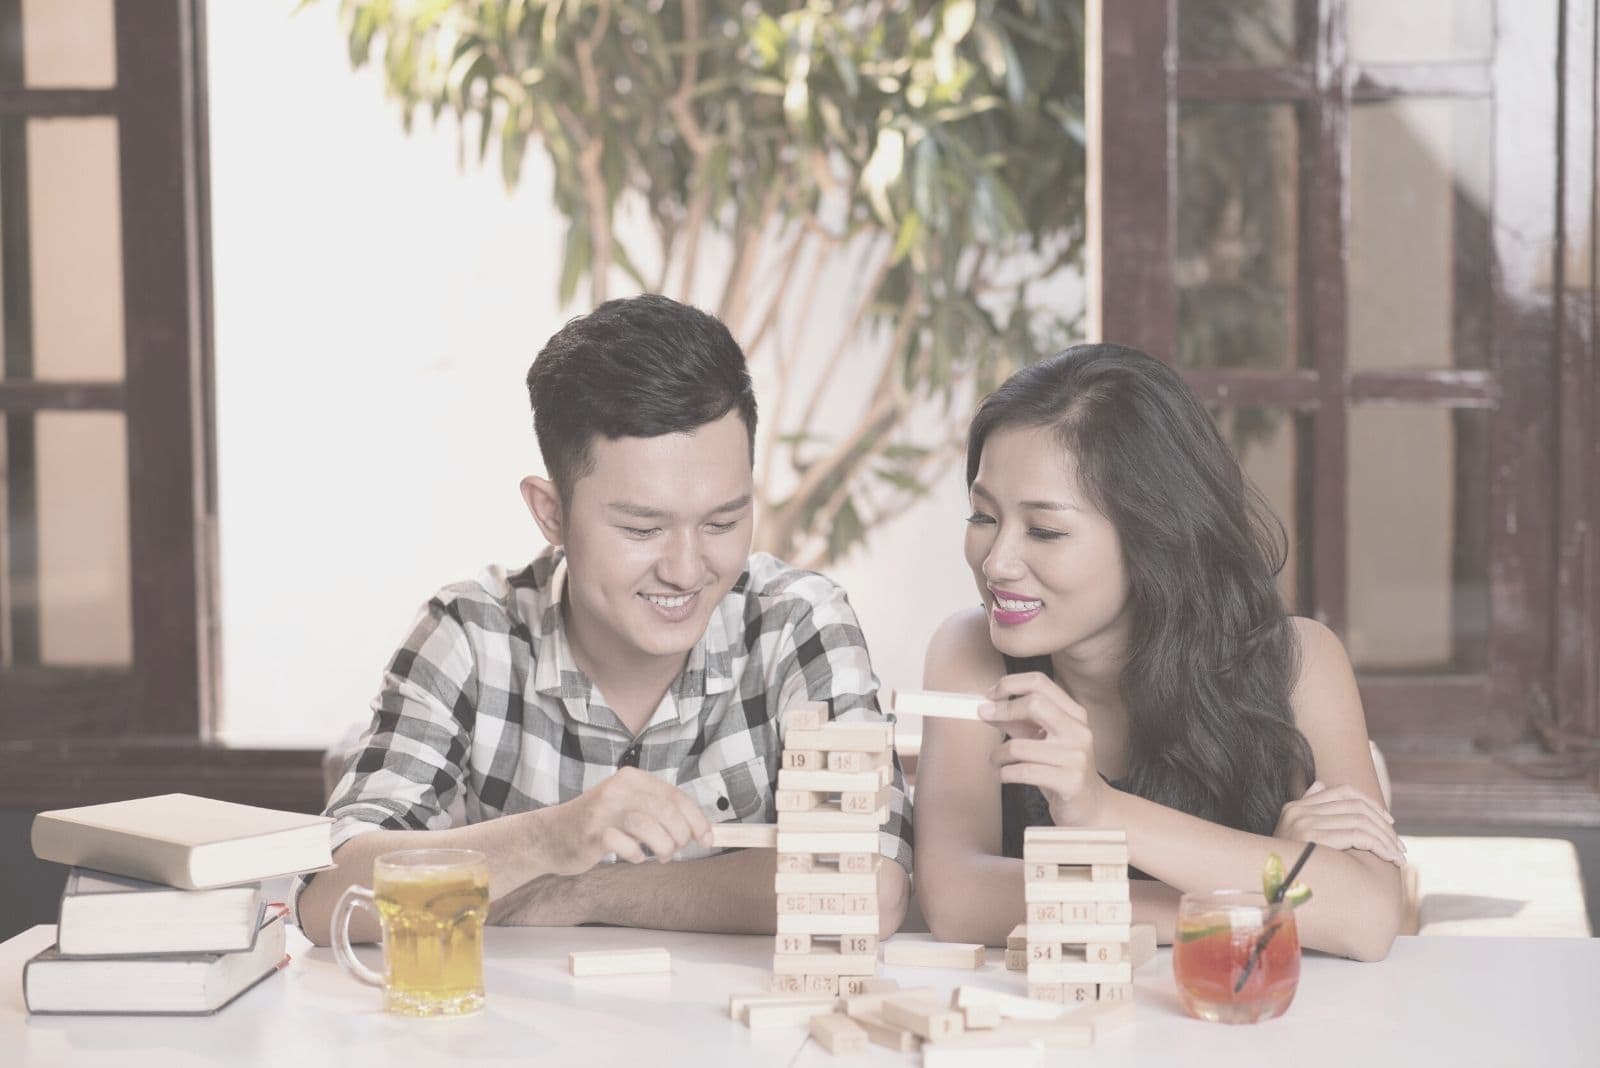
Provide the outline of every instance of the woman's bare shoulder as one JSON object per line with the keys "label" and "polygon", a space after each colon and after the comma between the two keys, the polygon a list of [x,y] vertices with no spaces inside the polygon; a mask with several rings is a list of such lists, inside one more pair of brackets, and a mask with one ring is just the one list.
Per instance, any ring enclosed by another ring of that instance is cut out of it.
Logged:
{"label": "woman's bare shoulder", "polygon": [[954,612],[942,622],[930,640],[925,659],[923,685],[925,689],[961,692],[983,692],[1004,674],[1004,660],[990,641],[986,611],[980,605]]}

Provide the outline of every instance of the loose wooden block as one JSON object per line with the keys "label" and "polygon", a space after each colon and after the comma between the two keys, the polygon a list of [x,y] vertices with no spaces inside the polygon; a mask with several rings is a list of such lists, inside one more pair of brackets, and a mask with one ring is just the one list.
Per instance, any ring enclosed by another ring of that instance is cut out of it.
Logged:
{"label": "loose wooden block", "polygon": [[664,948],[648,948],[646,949],[579,951],[569,953],[569,969],[573,976],[595,976],[670,973],[670,953]]}
{"label": "loose wooden block", "polygon": [[1099,902],[1095,904],[1093,922],[1105,924],[1131,924],[1131,902],[1122,901],[1120,902]]}
{"label": "loose wooden block", "polygon": [[1028,952],[1026,948],[1020,949],[1009,949],[1005,950],[1004,963],[1005,969],[1009,971],[1025,971],[1027,966]]}
{"label": "loose wooden block", "polygon": [[816,808],[808,811],[779,812],[777,826],[785,831],[806,832],[852,832],[877,831],[888,818],[889,810],[886,806],[872,812],[855,813],[827,807]]}
{"label": "loose wooden block", "polygon": [[812,871],[815,866],[815,858],[809,853],[789,853],[779,852],[776,858],[776,871],[780,873],[802,873]]}
{"label": "loose wooden block", "polygon": [[1124,863],[1096,863],[1091,865],[1091,880],[1099,882],[1128,881],[1128,865]]}
{"label": "loose wooden block", "polygon": [[983,722],[978,714],[978,706],[988,702],[987,698],[977,695],[932,691],[896,691],[893,696],[893,706],[896,715],[916,715],[935,718],[951,718]]}
{"label": "loose wooden block", "polygon": [[1028,929],[1028,943],[1054,942],[1060,944],[1098,942],[1127,942],[1132,932],[1129,924],[1068,923],[1052,924],[1030,923]]}
{"label": "loose wooden block", "polygon": [[716,848],[775,848],[778,831],[777,824],[730,823],[712,824],[712,845]]}
{"label": "loose wooden block", "polygon": [[[779,771],[777,789],[820,792],[875,793],[892,782],[892,771],[888,768],[880,768],[872,771],[851,773],[820,770],[798,770],[786,768]],[[872,805],[868,810],[875,809],[878,805]]]}
{"label": "loose wooden block", "polygon": [[805,702],[789,706],[780,716],[780,721],[785,725],[786,733],[798,730],[815,730],[830,722],[830,710],[825,702]]}
{"label": "loose wooden block", "polygon": [[1035,1068],[1046,1063],[1046,1048],[1031,1038],[1002,1031],[962,1035],[937,1044],[929,1044],[923,1051],[922,1068]]}
{"label": "loose wooden block", "polygon": [[803,749],[787,748],[782,752],[781,765],[782,769],[813,770],[823,770],[826,766],[826,756],[818,750],[812,749]]}
{"label": "loose wooden block", "polygon": [[838,853],[838,869],[841,873],[854,874],[875,874],[880,866],[881,856],[875,852],[871,853]]}
{"label": "loose wooden block", "polygon": [[803,1004],[817,1007],[815,1011],[832,1012],[835,1005],[835,999],[811,997],[800,995],[765,993],[734,993],[729,998],[729,1016],[739,1022],[746,1022],[746,1014],[749,1007],[755,1005],[796,1005]]}
{"label": "loose wooden block", "polygon": [[897,939],[885,943],[883,947],[883,959],[886,964],[894,965],[966,969],[976,969],[982,967],[985,957],[985,947],[979,944],[951,943]]}
{"label": "loose wooden block", "polygon": [[1089,866],[1091,878],[1093,865],[1126,865],[1128,861],[1128,848],[1125,843],[1029,842],[1024,845],[1024,864],[1053,863],[1060,865]]}
{"label": "loose wooden block", "polygon": [[872,793],[852,792],[844,792],[839,795],[840,808],[842,812],[854,815],[862,815],[884,813],[884,818],[878,821],[879,826],[886,821],[889,801],[889,790],[885,788]]}
{"label": "loose wooden block", "polygon": [[878,917],[873,915],[848,916],[841,914],[785,914],[776,917],[776,931],[785,934],[838,935],[850,934],[876,934],[879,926]]}
{"label": "loose wooden block", "polygon": [[819,951],[814,944],[811,954],[774,956],[773,968],[774,974],[811,975],[844,975],[871,974],[876,970],[877,960],[874,955],[846,955],[835,951],[829,952]]}
{"label": "loose wooden block", "polygon": [[1007,949],[1027,949],[1027,923],[1020,923],[1015,926],[1008,935],[1006,945]]}
{"label": "loose wooden block", "polygon": [[902,1052],[916,1052],[922,1045],[922,1039],[910,1031],[890,1024],[877,1012],[863,1012],[850,1017],[868,1034],[869,1040],[875,1044]]}
{"label": "loose wooden block", "polygon": [[868,1041],[867,1032],[847,1016],[835,1014],[812,1017],[809,1023],[810,1036],[833,1055],[864,1052]]}
{"label": "loose wooden block", "polygon": [[876,900],[877,881],[874,873],[842,873],[837,870],[812,868],[807,870],[786,872],[780,866],[774,881],[774,890],[779,893],[792,892],[814,893],[869,894]]}
{"label": "loose wooden block", "polygon": [[1153,923],[1132,924],[1128,950],[1128,957],[1136,970],[1155,956],[1158,944],[1156,928]]}
{"label": "loose wooden block", "polygon": [[1000,1026],[1002,1017],[998,1006],[993,1004],[974,1004],[961,1008],[965,1030],[969,1031],[978,1030],[988,1030]]}
{"label": "loose wooden block", "polygon": [[1029,983],[1052,984],[1122,983],[1131,982],[1132,976],[1131,963],[1099,964],[1084,962],[1069,962],[1037,963],[1030,960],[1027,974]]}
{"label": "loose wooden block", "polygon": [[1103,983],[1098,985],[1097,1000],[1104,1002],[1131,1002],[1133,997],[1133,987],[1131,983]]}
{"label": "loose wooden block", "polygon": [[804,811],[814,809],[824,804],[827,796],[820,792],[804,790],[785,790],[781,789],[774,792],[775,808],[779,813]]}
{"label": "loose wooden block", "polygon": [[864,772],[892,766],[892,757],[889,751],[869,753],[855,751],[835,750],[827,753],[827,769],[832,771],[847,772]]}
{"label": "loose wooden block", "polygon": [[1049,1004],[1042,1001],[984,987],[964,985],[957,988],[953,997],[953,1003],[962,1010],[975,1005],[994,1005],[1006,1019],[1019,1019],[1045,1020],[1057,1018],[1066,1010],[1059,1004]]}
{"label": "loose wooden block", "polygon": [[1024,887],[1024,898],[1025,902],[1047,901],[1076,902],[1129,901],[1129,883],[1123,882],[1094,882],[1086,879],[1026,883]]}
{"label": "loose wooden block", "polygon": [[922,995],[899,995],[886,998],[881,1009],[883,1019],[891,1025],[905,1028],[931,1042],[962,1033],[965,1029],[961,1011],[948,1009]]}
{"label": "loose wooden block", "polygon": [[753,1003],[745,1010],[745,1024],[752,1030],[803,1025],[813,1016],[830,1013],[836,999],[825,997],[817,997],[808,1002],[796,1002],[788,1004],[765,1004]]}
{"label": "loose wooden block", "polygon": [[837,995],[839,987],[837,975],[806,975],[805,980],[806,993],[817,994]]}
{"label": "loose wooden block", "polygon": [[1024,847],[1030,842],[1044,842],[1057,843],[1084,842],[1103,843],[1126,842],[1126,830],[1114,828],[1078,828],[1040,825],[1024,828]]}
{"label": "loose wooden block", "polygon": [[786,747],[820,750],[825,752],[844,751],[863,753],[883,753],[891,749],[893,740],[893,725],[886,722],[880,723],[841,722],[835,721],[813,730],[790,730],[784,741]]}
{"label": "loose wooden block", "polygon": [[812,941],[810,935],[805,933],[781,933],[775,935],[775,953],[788,955],[801,954],[809,954],[812,950]]}
{"label": "loose wooden block", "polygon": [[879,842],[878,831],[856,832],[794,832],[779,828],[776,837],[776,847],[781,854],[809,853],[825,854],[876,853]]}

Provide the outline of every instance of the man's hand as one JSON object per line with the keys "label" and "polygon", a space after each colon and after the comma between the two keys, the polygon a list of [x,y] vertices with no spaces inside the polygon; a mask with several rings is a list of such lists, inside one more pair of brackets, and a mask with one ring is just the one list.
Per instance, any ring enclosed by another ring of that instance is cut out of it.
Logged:
{"label": "man's hand", "polygon": [[1112,789],[1099,775],[1095,761],[1092,736],[1084,709],[1046,675],[1035,672],[1003,676],[986,695],[992,703],[980,706],[979,716],[1010,735],[993,754],[1002,783],[1023,782],[1040,787],[1048,802],[1053,821],[1059,826],[1095,826]]}
{"label": "man's hand", "polygon": [[548,841],[548,857],[552,873],[571,876],[589,870],[612,852],[620,859],[636,864],[652,858],[665,861],[694,841],[709,848],[711,841],[710,824],[695,802],[682,790],[636,768],[624,767],[574,800],[549,808],[552,833]]}
{"label": "man's hand", "polygon": [[1320,844],[1336,849],[1363,849],[1397,866],[1404,866],[1405,847],[1392,827],[1393,819],[1383,808],[1352,787],[1345,784],[1328,789],[1320,782],[1313,782],[1301,799],[1287,803],[1283,808],[1273,836]]}

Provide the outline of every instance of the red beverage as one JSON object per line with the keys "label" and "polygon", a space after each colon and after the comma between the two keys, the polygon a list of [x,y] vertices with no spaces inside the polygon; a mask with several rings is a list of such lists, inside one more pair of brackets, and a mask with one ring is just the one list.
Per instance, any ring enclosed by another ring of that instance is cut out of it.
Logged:
{"label": "red beverage", "polygon": [[1267,906],[1261,893],[1225,891],[1206,895],[1184,895],[1181,901],[1172,958],[1179,996],[1187,1012],[1200,1019],[1231,1024],[1253,1023],[1283,1015],[1295,996],[1300,970],[1300,949],[1293,911],[1287,903]]}

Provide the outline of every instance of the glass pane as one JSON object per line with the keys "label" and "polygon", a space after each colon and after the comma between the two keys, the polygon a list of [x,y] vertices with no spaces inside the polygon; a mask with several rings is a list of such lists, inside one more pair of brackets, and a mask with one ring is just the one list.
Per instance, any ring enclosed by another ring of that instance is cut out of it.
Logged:
{"label": "glass pane", "polygon": [[1297,308],[1299,241],[1299,171],[1297,118],[1293,105],[1180,104],[1178,124],[1176,285],[1179,294],[1177,361],[1188,368],[1292,368],[1302,363]]}
{"label": "glass pane", "polygon": [[1303,582],[1308,582],[1304,557],[1309,545],[1302,543],[1299,501],[1310,488],[1309,449],[1301,449],[1301,442],[1309,429],[1309,419],[1285,408],[1231,408],[1213,412],[1221,433],[1239,459],[1245,475],[1262,494],[1276,519],[1283,524],[1288,553],[1277,582],[1287,608],[1293,614],[1304,614],[1308,610],[1307,599],[1302,597]]}
{"label": "glass pane", "polygon": [[115,40],[113,0],[23,0],[21,6],[25,87],[30,88],[109,88],[115,85]]}
{"label": "glass pane", "polygon": [[1487,412],[1398,406],[1352,408],[1349,418],[1349,649],[1358,669],[1385,671],[1467,671],[1483,669],[1488,620],[1487,567],[1488,509]]}
{"label": "glass pane", "polygon": [[116,120],[108,118],[32,120],[27,125],[30,279],[32,297],[33,377],[43,380],[119,380],[124,374],[124,355],[118,135]]}
{"label": "glass pane", "polygon": [[120,412],[43,412],[35,416],[37,459],[38,600],[40,661],[50,666],[126,666],[132,662],[131,593],[125,418]]}
{"label": "glass pane", "polygon": [[1294,62],[1300,55],[1295,17],[1296,0],[1180,0],[1178,7],[1178,29],[1179,57],[1182,62],[1273,65]]}
{"label": "glass pane", "polygon": [[1493,0],[1347,0],[1347,27],[1351,60],[1360,63],[1425,63],[1468,62],[1490,58],[1493,49],[1494,21]]}
{"label": "glass pane", "polygon": [[1358,371],[1406,368],[1486,368],[1491,327],[1490,230],[1491,117],[1489,100],[1412,99],[1358,105],[1352,110],[1350,142],[1350,216],[1347,270],[1347,324],[1350,366]]}

